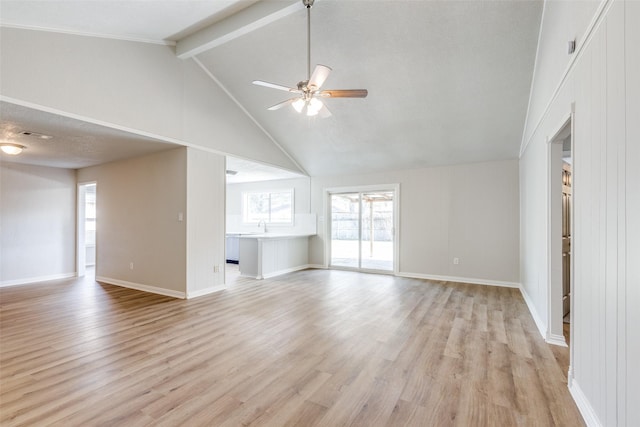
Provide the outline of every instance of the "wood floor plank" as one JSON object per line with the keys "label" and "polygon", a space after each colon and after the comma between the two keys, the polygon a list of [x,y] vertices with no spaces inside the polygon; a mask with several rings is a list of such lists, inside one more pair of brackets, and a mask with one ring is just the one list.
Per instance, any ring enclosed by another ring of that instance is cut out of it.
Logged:
{"label": "wood floor plank", "polygon": [[78,278],[0,289],[0,426],[58,425],[63,426],[233,426],[240,425],[273,426],[465,426],[530,425],[583,426],[583,422],[566,386],[568,349],[552,348],[542,340],[519,292],[513,289],[327,270],[306,270],[267,280],[238,279],[225,291],[191,300],[178,300]]}

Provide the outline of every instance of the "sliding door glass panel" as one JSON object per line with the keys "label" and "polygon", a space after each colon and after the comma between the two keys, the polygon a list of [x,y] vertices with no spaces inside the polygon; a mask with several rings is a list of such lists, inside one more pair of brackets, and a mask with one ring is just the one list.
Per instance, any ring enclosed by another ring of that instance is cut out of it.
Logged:
{"label": "sliding door glass panel", "polygon": [[359,193],[345,193],[341,194],[331,194],[331,266],[357,268],[359,268],[360,213],[360,197]]}
{"label": "sliding door glass panel", "polygon": [[361,194],[361,212],[362,212],[360,249],[361,257],[360,268],[367,270],[372,270],[393,271],[394,249],[393,224],[394,226],[393,213],[393,198],[394,194],[391,190],[387,192],[373,192]]}

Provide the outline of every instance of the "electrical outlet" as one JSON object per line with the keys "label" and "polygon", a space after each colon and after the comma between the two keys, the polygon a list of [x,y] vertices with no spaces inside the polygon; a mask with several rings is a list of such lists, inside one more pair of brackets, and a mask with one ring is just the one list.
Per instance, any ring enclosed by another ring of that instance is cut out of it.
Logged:
{"label": "electrical outlet", "polygon": [[460,260],[459,259],[458,257],[454,257],[453,259],[453,263],[454,265],[458,265]]}
{"label": "electrical outlet", "polygon": [[218,273],[220,269],[220,266],[219,265],[215,265],[214,268],[214,273]]}
{"label": "electrical outlet", "polygon": [[129,266],[130,270],[133,270],[134,268],[134,263],[132,262],[130,262]]}

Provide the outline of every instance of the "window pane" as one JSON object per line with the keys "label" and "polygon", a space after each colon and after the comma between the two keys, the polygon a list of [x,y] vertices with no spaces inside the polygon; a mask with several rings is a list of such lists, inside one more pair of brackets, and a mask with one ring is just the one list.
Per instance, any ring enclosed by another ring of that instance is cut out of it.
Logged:
{"label": "window pane", "polygon": [[246,193],[245,212],[245,222],[256,222],[263,221],[267,222],[269,219],[269,197],[268,193]]}
{"label": "window pane", "polygon": [[281,193],[271,193],[271,214],[270,223],[292,223],[292,192],[283,192]]}

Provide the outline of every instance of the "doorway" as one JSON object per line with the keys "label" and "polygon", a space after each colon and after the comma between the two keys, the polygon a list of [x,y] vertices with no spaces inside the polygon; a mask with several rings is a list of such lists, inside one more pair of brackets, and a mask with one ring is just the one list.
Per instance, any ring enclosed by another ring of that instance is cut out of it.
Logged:
{"label": "doorway", "polygon": [[549,248],[549,327],[547,341],[553,344],[565,346],[570,345],[572,294],[573,285],[572,276],[572,266],[573,212],[573,155],[572,120],[570,116],[554,137],[549,139],[549,216],[550,220],[548,241]]}
{"label": "doorway", "polygon": [[329,267],[373,272],[392,273],[396,271],[396,205],[397,193],[396,189],[377,189],[362,191],[328,191],[330,247]]}
{"label": "doorway", "polygon": [[96,233],[97,217],[96,213],[97,191],[97,184],[94,182],[79,184],[78,189],[78,214],[77,247],[77,264],[78,276],[82,277],[90,273],[95,275],[96,257]]}

